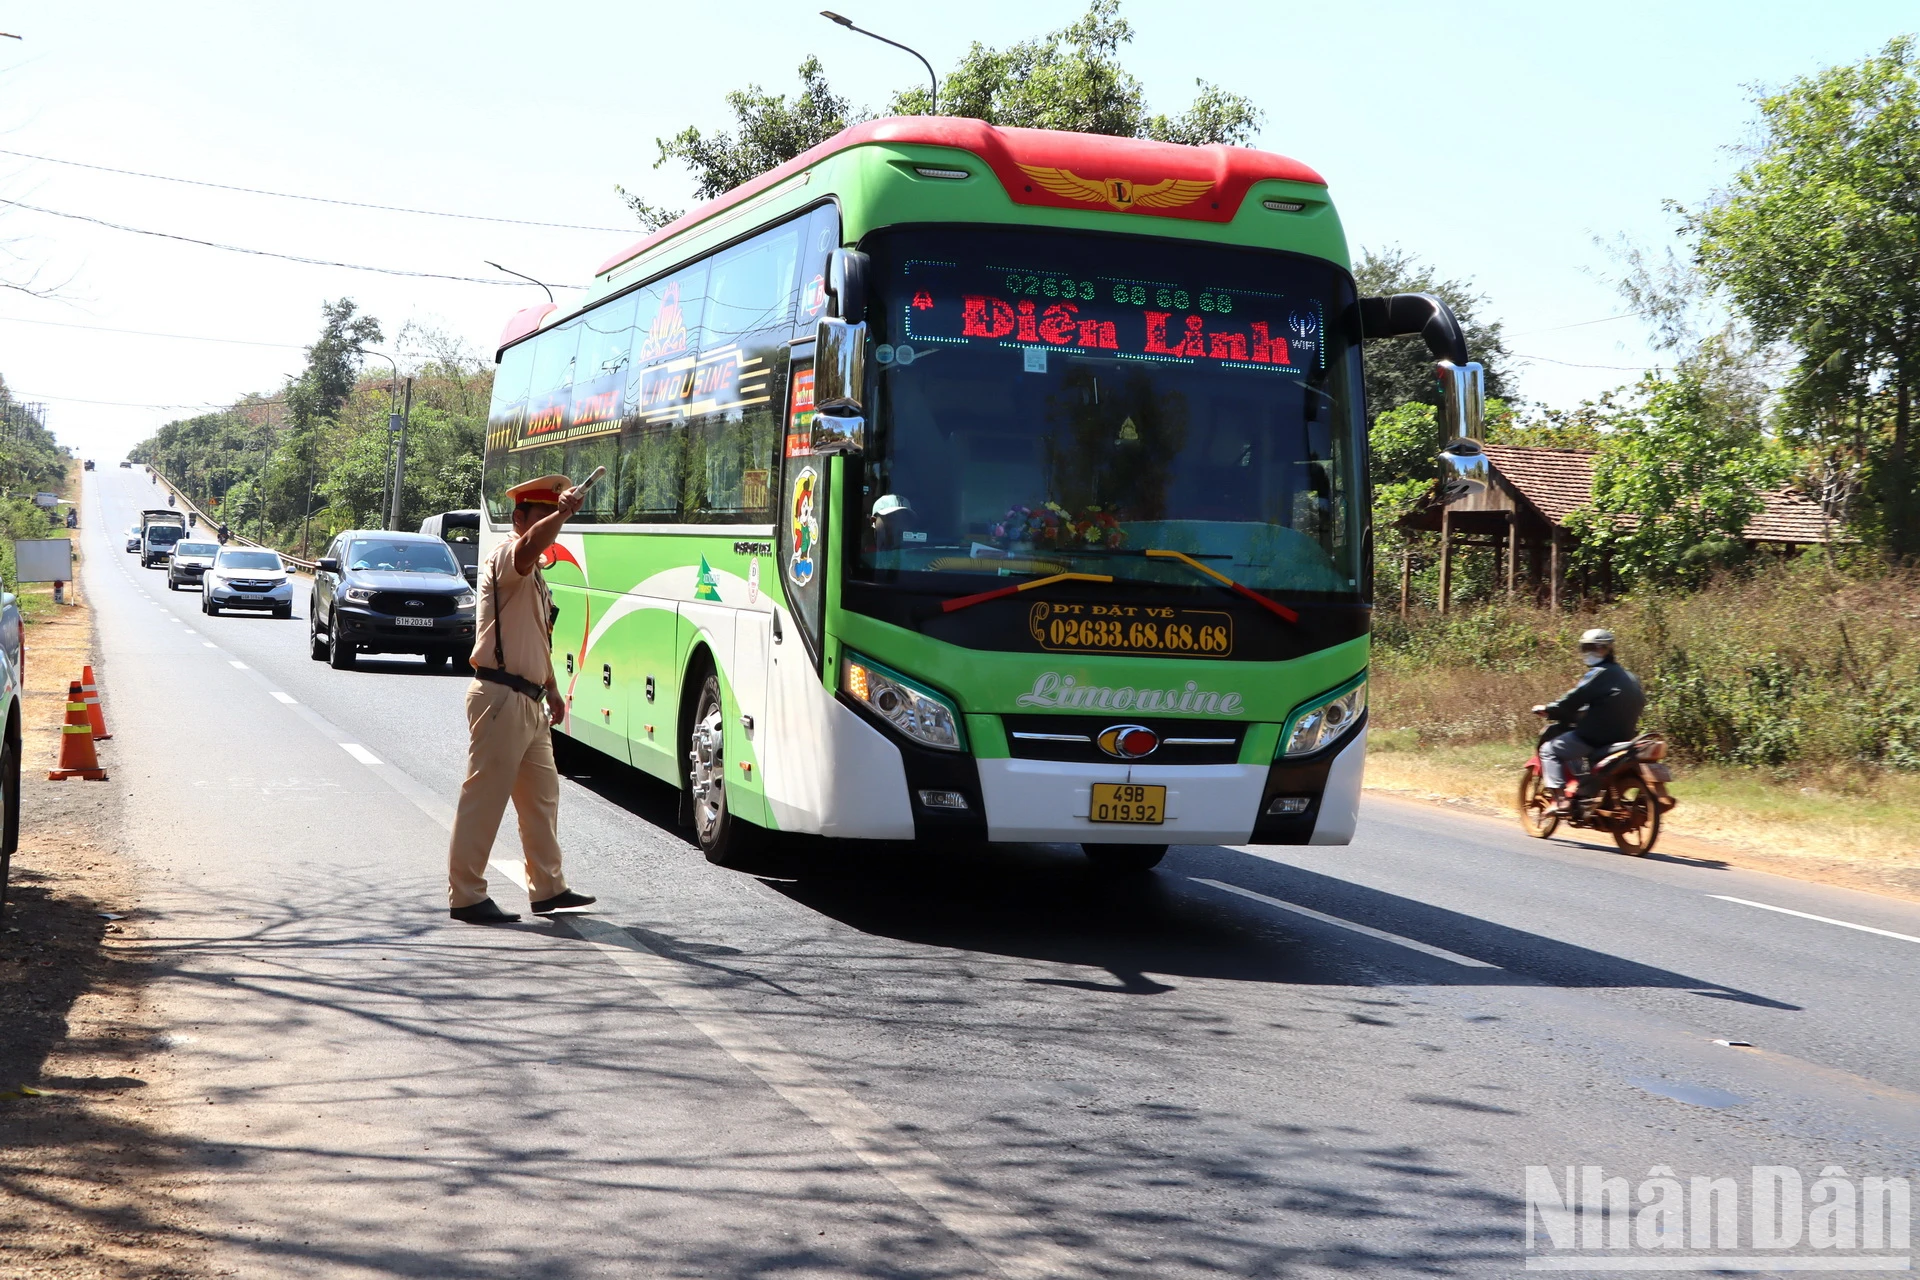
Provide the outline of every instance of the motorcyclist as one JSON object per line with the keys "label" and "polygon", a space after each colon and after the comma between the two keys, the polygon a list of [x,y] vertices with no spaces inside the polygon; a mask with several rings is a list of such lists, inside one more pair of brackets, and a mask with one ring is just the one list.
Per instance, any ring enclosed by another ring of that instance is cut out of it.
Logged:
{"label": "motorcyclist", "polygon": [[223,521],[218,526],[216,533],[219,544],[224,546],[228,541],[230,534],[228,525]]}
{"label": "motorcyclist", "polygon": [[1610,630],[1595,628],[1581,634],[1578,652],[1588,669],[1574,687],[1554,702],[1533,706],[1533,712],[1570,728],[1542,744],[1539,751],[1545,788],[1554,797],[1553,812],[1568,813],[1576,786],[1568,785],[1596,754],[1635,737],[1645,701],[1640,682],[1616,660],[1614,635]]}

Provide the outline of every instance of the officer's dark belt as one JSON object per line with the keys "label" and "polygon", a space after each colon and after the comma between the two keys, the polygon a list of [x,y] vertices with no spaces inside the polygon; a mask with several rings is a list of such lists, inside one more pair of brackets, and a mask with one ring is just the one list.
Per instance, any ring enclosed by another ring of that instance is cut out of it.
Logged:
{"label": "officer's dark belt", "polygon": [[544,703],[546,692],[544,686],[502,669],[475,666],[473,670],[474,677],[482,681],[502,685],[525,695],[537,703]]}

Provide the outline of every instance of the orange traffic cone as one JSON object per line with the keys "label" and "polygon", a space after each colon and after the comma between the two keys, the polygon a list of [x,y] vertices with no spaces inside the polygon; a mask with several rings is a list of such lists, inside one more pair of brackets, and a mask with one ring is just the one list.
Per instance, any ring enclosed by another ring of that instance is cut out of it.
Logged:
{"label": "orange traffic cone", "polygon": [[94,673],[90,664],[86,664],[83,669],[82,691],[88,712],[92,738],[97,741],[111,738],[112,734],[105,729],[102,703],[97,688]]}
{"label": "orange traffic cone", "polygon": [[58,767],[48,773],[49,780],[79,777],[91,780],[107,780],[107,773],[100,768],[94,746],[87,705],[83,699],[81,681],[70,682],[66,721],[62,734]]}

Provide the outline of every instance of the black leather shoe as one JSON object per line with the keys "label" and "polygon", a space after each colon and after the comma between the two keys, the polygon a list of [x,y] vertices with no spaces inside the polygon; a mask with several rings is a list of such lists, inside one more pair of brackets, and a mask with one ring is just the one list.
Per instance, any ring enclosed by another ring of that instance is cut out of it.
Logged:
{"label": "black leather shoe", "polygon": [[451,908],[449,914],[452,919],[462,922],[480,924],[498,924],[515,922],[521,919],[519,914],[504,911],[495,904],[490,897],[478,903],[463,907]]}
{"label": "black leather shoe", "polygon": [[556,910],[588,906],[596,902],[596,897],[582,894],[569,890],[544,900],[533,902],[530,907],[535,914],[549,914]]}

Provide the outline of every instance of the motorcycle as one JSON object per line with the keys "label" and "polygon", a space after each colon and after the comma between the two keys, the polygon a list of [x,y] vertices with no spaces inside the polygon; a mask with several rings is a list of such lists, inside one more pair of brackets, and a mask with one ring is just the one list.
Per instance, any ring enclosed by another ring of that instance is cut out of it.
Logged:
{"label": "motorcycle", "polygon": [[1529,835],[1545,840],[1564,822],[1573,827],[1606,832],[1623,853],[1641,857],[1651,852],[1660,833],[1662,816],[1676,804],[1665,788],[1672,774],[1664,760],[1668,745],[1659,734],[1643,733],[1631,741],[1612,745],[1569,783],[1571,797],[1567,813],[1556,812],[1545,785],[1539,747],[1572,728],[1566,723],[1549,723],[1542,729],[1534,753],[1523,770],[1518,793],[1520,823]]}

